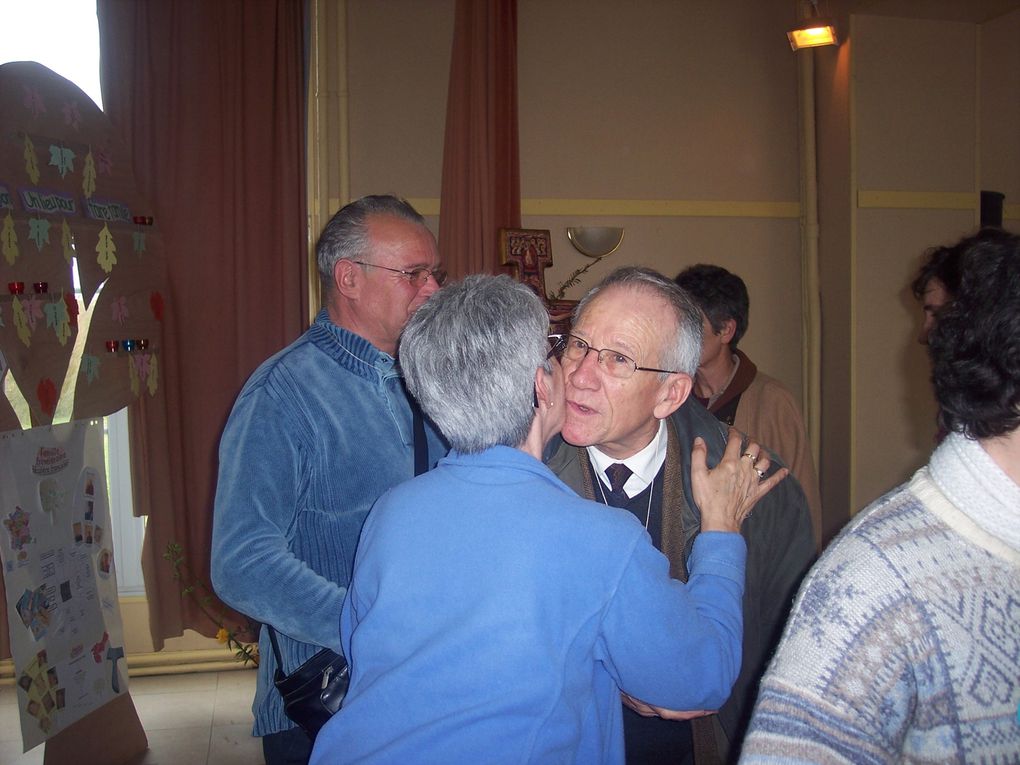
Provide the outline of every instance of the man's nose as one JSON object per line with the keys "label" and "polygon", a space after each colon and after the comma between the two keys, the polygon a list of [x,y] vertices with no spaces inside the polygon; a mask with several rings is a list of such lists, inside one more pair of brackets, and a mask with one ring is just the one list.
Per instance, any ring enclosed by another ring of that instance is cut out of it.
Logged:
{"label": "man's nose", "polygon": [[928,343],[928,337],[934,325],[934,318],[926,314],[917,338],[918,343],[926,346]]}
{"label": "man's nose", "polygon": [[419,294],[427,298],[436,292],[440,288],[434,277],[431,274],[419,290]]}
{"label": "man's nose", "polygon": [[599,352],[589,348],[588,352],[580,361],[570,362],[574,365],[572,370],[567,370],[567,379],[574,387],[592,389],[597,388],[601,382],[598,356]]}

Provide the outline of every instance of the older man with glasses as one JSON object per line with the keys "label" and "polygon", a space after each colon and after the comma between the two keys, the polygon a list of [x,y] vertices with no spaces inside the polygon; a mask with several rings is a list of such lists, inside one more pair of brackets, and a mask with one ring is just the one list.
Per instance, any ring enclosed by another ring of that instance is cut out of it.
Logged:
{"label": "older man with glasses", "polygon": [[[361,527],[373,502],[386,490],[427,467],[445,454],[446,446],[410,403],[394,359],[399,335],[409,318],[444,282],[435,240],[419,214],[405,201],[391,196],[368,196],[342,207],[326,226],[316,248],[325,306],[307,332],[256,370],[239,395],[222,436],[213,529],[212,578],[217,594],[234,608],[275,629],[284,673],[290,673],[323,647],[341,652],[337,628]],[[282,698],[272,682],[278,664],[265,627],[260,638],[261,660],[254,708],[254,735],[262,737],[266,764],[306,763],[313,742],[285,716]]]}
{"label": "older man with glasses", "polygon": [[[557,343],[565,378],[566,411],[561,441],[552,443],[547,464],[582,496],[630,511],[647,530],[655,546],[667,554],[673,578],[686,581],[692,548],[703,522],[691,488],[691,446],[698,438],[706,444],[711,462],[721,459],[727,440],[727,429],[690,396],[701,350],[701,314],[688,295],[671,280],[649,269],[626,267],[613,272],[578,304],[571,333]],[[791,476],[763,498],[741,530],[748,544],[747,585],[744,596],[743,664],[732,694],[717,716],[689,721],[666,720],[662,710],[625,695],[625,738],[628,764],[708,762],[735,758],[768,657],[777,641],[794,593],[815,552],[805,493]],[[745,454],[763,480],[782,463],[769,452],[752,447]]]}

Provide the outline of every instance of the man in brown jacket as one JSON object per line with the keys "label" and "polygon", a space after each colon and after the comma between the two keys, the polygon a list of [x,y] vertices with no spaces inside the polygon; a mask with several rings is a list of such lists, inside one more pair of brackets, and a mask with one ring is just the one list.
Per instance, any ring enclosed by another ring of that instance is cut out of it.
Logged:
{"label": "man in brown jacket", "polygon": [[753,361],[737,347],[748,327],[749,299],[745,283],[740,277],[719,266],[702,264],[689,267],[676,276],[676,282],[690,295],[701,310],[703,323],[702,352],[694,382],[694,397],[721,421],[736,428],[775,451],[789,467],[803,489],[810,508],[816,549],[821,546],[821,507],[818,483],[810,446],[800,409],[793,396],[780,381],[759,371]]}

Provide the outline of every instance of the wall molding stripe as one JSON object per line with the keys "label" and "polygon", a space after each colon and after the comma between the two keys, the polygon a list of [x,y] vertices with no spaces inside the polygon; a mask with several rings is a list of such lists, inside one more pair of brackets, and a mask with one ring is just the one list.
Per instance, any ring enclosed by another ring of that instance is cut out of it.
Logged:
{"label": "wall molding stripe", "polygon": [[[578,200],[522,199],[522,213],[532,215],[555,215],[711,217],[799,218],[801,205],[795,202],[717,202],[670,200]],[[979,195],[975,193],[932,192],[870,191],[858,191],[858,208],[883,209],[979,209]],[[408,198],[409,202],[424,216],[439,216],[440,198]],[[1020,220],[1020,204],[1005,204],[1004,220]],[[330,208],[334,213],[341,205],[341,199],[330,198]]]}
{"label": "wall molding stripe", "polygon": [[940,210],[980,210],[980,195],[976,192],[924,192],[873,190],[859,190],[857,196],[857,207],[864,209],[917,209]]}
{"label": "wall molding stripe", "polygon": [[[523,198],[521,202],[521,215],[544,216],[658,217],[723,217],[797,219],[801,213],[799,202],[670,200],[589,199]],[[423,215],[430,216],[439,215],[440,203],[439,198],[411,198],[407,200]]]}
{"label": "wall molding stripe", "polygon": [[[235,658],[229,650],[225,648],[182,651],[168,651],[126,654],[129,677],[200,672],[247,670],[253,669]],[[14,668],[12,659],[0,660],[0,687],[15,684]]]}

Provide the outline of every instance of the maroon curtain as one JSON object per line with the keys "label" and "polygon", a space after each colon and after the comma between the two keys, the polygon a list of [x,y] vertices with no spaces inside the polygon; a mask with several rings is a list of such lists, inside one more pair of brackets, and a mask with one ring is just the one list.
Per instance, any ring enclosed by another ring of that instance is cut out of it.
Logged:
{"label": "maroon curtain", "polygon": [[185,601],[162,554],[171,540],[183,545],[189,568],[208,582],[212,509],[220,432],[238,391],[255,366],[301,333],[307,317],[307,252],[304,137],[304,0],[215,0],[98,0],[103,97],[107,115],[130,149],[140,189],[150,199],[155,222],[165,242],[168,291],[165,308],[163,370],[167,402],[163,408],[142,402],[130,412],[136,512],[148,514],[144,568],[154,644],[190,628],[211,636],[216,630],[191,599]]}
{"label": "maroon curtain", "polygon": [[520,197],[517,106],[517,23],[516,0],[457,0],[448,96],[441,199],[439,242],[447,268],[454,278],[477,272],[499,273],[498,232],[501,227],[520,228]]}

